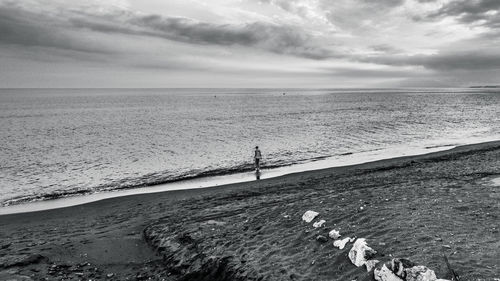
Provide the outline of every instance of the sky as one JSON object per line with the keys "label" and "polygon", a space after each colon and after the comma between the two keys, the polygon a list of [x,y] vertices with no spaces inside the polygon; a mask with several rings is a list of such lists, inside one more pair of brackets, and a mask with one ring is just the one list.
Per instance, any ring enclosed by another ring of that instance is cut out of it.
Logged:
{"label": "sky", "polygon": [[274,87],[287,88],[436,87],[464,87],[476,85],[500,85],[500,0],[206,0],[21,0],[0,0],[0,88],[21,87],[69,87],[73,88],[130,87],[144,88],[167,87],[236,87],[259,88]]}

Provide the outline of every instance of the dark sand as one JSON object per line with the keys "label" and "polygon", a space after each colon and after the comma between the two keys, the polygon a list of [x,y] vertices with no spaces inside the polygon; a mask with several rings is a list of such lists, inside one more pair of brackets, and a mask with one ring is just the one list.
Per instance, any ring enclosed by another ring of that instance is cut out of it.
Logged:
{"label": "dark sand", "polygon": [[[139,195],[109,199],[79,206],[32,213],[0,216],[0,280],[137,280],[247,280],[371,280],[364,267],[357,268],[346,258],[352,243],[342,250],[333,247],[331,238],[323,244],[315,239],[320,234],[326,236],[332,228],[339,230],[343,237],[365,237],[370,246],[379,252],[378,258],[402,257],[433,269],[440,278],[451,278],[441,254],[446,253],[454,270],[465,280],[493,280],[500,277],[500,187],[491,181],[500,177],[500,141],[469,146],[427,155],[386,160],[359,165],[294,174],[272,179],[212,188]],[[316,210],[327,223],[317,230],[300,219],[306,210]]]}

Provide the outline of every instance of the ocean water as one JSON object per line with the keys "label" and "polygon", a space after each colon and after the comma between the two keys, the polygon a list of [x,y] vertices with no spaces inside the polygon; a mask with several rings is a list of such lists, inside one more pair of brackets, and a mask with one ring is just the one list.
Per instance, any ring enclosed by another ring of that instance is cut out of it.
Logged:
{"label": "ocean water", "polygon": [[0,89],[0,206],[77,195],[142,187],[195,178],[246,172],[253,170],[253,148],[257,145],[262,149],[264,170],[331,159],[351,158],[368,153],[376,156],[379,151],[429,149],[500,139],[500,89],[214,89]]}

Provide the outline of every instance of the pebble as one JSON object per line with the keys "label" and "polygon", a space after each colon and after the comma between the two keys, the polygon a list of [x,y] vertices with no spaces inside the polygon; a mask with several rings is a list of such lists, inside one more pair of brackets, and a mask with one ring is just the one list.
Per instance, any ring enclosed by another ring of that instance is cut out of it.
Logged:
{"label": "pebble", "polygon": [[318,228],[323,226],[326,222],[325,220],[321,220],[319,221],[314,223],[313,226],[314,228]]}
{"label": "pebble", "polygon": [[307,223],[309,223],[315,218],[319,215],[319,213],[314,211],[308,210],[303,214],[302,219],[304,221]]}
{"label": "pebble", "polygon": [[341,236],[339,232],[340,231],[338,231],[334,229],[332,229],[329,233],[329,237],[335,240],[339,238]]}

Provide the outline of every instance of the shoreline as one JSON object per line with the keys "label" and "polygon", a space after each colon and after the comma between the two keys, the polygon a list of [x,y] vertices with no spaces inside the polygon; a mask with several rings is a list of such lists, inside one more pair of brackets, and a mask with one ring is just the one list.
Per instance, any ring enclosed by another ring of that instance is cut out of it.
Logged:
{"label": "shoreline", "polygon": [[[498,277],[499,241],[494,239],[498,234],[499,203],[500,193],[492,184],[500,177],[499,165],[500,141],[484,143],[462,146],[449,150],[423,155],[395,158],[348,166],[296,173],[264,180],[206,188],[134,195],[107,199],[76,206],[35,212],[4,215],[0,216],[0,258],[0,279],[26,276],[36,280],[63,278],[74,280],[82,279],[103,280],[148,279],[174,281],[185,275],[206,270],[205,260],[189,260],[202,267],[179,267],[173,261],[183,257],[232,256],[234,261],[245,260],[245,266],[231,262],[224,271],[234,269],[244,273],[264,274],[270,280],[292,279],[297,280],[366,280],[366,269],[353,266],[346,257],[350,247],[340,251],[329,243],[316,242],[317,235],[326,235],[331,228],[339,229],[343,236],[367,237],[369,242],[381,255],[407,258],[434,269],[439,278],[446,278],[446,270],[443,266],[441,250],[445,250],[454,268],[463,276]],[[165,248],[155,246],[146,230],[159,229],[158,239],[174,239],[188,235],[198,244],[179,247],[180,252],[168,251],[172,261],[165,257]],[[308,209],[318,211],[327,222],[325,227],[316,229],[301,222],[300,216]],[[200,253],[192,253],[191,249],[200,249]]]}
{"label": "shoreline", "polygon": [[[53,199],[29,201],[0,207],[0,216],[10,214],[34,212],[75,206],[118,197],[183,190],[212,188],[223,185],[251,182],[255,180],[255,175],[253,171],[247,172],[196,178],[165,183],[142,187],[105,191],[79,195],[71,195]],[[284,176],[291,174],[356,165],[405,157],[413,157],[431,154],[443,151],[448,151],[458,147],[472,145],[479,145],[484,143],[497,141],[489,138],[485,141],[461,145],[448,144],[420,147],[412,147],[398,146],[387,149],[355,153],[330,157],[321,160],[268,169],[263,168],[264,173],[260,175],[260,180]]]}

